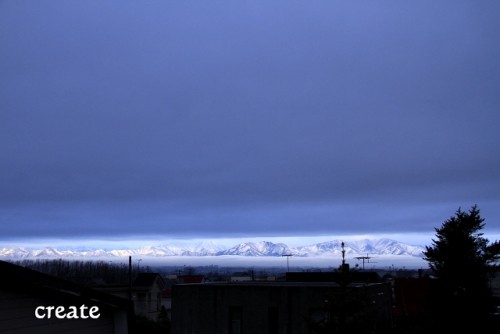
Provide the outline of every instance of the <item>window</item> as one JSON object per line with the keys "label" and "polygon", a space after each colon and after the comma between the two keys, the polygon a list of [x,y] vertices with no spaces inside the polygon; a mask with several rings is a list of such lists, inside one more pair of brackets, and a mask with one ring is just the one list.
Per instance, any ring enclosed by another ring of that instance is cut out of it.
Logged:
{"label": "window", "polygon": [[228,326],[229,326],[228,330],[229,334],[241,334],[242,332],[242,308],[240,307],[230,307],[229,310],[229,322]]}

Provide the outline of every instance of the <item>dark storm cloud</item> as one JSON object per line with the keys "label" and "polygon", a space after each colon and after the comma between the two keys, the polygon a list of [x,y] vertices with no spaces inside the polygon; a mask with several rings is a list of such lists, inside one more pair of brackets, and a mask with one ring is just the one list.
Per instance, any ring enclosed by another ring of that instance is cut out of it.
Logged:
{"label": "dark storm cloud", "polygon": [[499,5],[495,2],[380,2],[338,3],[264,2],[171,2],[55,1],[39,3],[0,1],[0,150],[0,219],[3,238],[64,235],[73,236],[163,234],[194,235],[365,233],[411,231],[429,231],[459,208],[478,204],[491,227],[499,228],[500,158],[498,154],[500,87]]}

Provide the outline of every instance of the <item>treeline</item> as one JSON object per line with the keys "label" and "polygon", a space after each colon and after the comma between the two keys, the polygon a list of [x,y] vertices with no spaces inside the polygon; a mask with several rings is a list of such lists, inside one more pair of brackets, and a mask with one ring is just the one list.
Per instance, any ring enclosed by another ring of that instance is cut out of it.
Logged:
{"label": "treeline", "polygon": [[[74,260],[52,259],[26,259],[11,262],[15,264],[30,269],[60,278],[82,284],[90,285],[101,284],[128,284],[130,277],[128,264],[121,263],[121,264],[103,261],[88,261]],[[138,273],[137,268],[132,268],[132,280]],[[150,267],[143,267],[140,272],[150,272]]]}

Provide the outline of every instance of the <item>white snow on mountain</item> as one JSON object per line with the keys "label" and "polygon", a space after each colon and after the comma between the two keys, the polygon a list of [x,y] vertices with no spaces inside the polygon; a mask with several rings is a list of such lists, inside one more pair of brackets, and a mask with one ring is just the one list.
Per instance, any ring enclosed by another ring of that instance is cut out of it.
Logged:
{"label": "white snow on mountain", "polygon": [[265,241],[259,242],[248,242],[242,243],[233,247],[229,249],[217,252],[216,255],[232,255],[255,256],[280,256],[286,254],[291,253],[290,248],[286,245],[282,243],[275,244],[271,242]]}
{"label": "white snow on mountain", "polygon": [[[267,257],[280,256],[289,254],[300,257],[312,257],[328,255],[340,256],[342,251],[342,240],[333,240],[311,245],[296,247],[290,247],[283,243],[275,243],[267,241],[253,242],[244,242],[229,248],[225,248],[212,242],[206,242],[184,246],[173,245],[147,246],[135,249],[126,249],[106,250],[100,249],[80,251],[57,249],[53,247],[48,247],[40,249],[14,248],[0,248],[0,258],[8,259],[49,258],[90,258],[113,257],[143,256],[161,258],[161,257],[178,256],[188,257],[193,256],[229,256],[233,255],[251,257]],[[402,255],[423,258],[424,247],[409,245],[390,239],[362,239],[364,240],[348,241],[344,242],[344,248],[346,256],[387,255]]]}
{"label": "white snow on mountain", "polygon": [[183,248],[182,255],[201,256],[213,256],[220,252],[225,250],[225,247],[221,245],[214,242],[208,241],[204,241],[196,244],[192,246],[188,245]]}

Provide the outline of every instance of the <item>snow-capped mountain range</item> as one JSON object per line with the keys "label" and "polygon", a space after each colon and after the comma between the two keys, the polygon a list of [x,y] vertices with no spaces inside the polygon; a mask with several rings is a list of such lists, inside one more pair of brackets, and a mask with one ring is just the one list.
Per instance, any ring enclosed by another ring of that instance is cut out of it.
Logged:
{"label": "snow-capped mountain range", "polygon": [[[302,257],[313,257],[331,254],[341,256],[342,248],[340,239],[306,246],[290,247],[283,243],[275,243],[267,241],[253,242],[244,242],[228,248],[212,243],[204,243],[191,246],[164,245],[143,247],[134,249],[127,249],[107,250],[101,249],[79,250],[58,249],[53,247],[47,247],[39,249],[19,248],[0,248],[0,259],[60,258],[93,258],[139,256],[159,257],[180,256],[235,256],[258,257],[269,257],[287,255]],[[346,256],[387,255],[403,255],[423,258],[424,247],[405,244],[391,239],[365,239],[356,241],[344,241],[344,248]]]}

